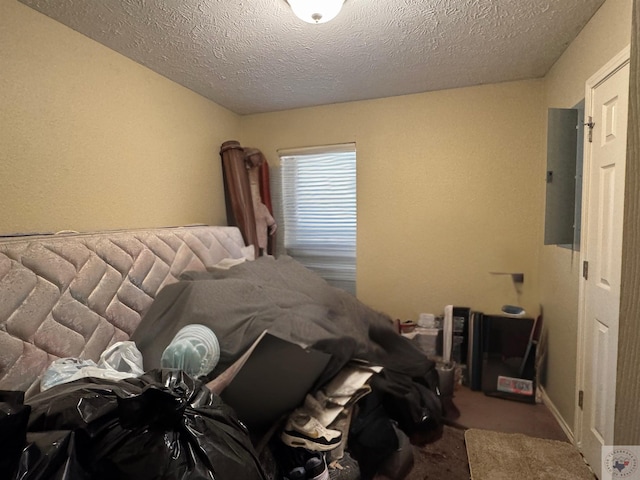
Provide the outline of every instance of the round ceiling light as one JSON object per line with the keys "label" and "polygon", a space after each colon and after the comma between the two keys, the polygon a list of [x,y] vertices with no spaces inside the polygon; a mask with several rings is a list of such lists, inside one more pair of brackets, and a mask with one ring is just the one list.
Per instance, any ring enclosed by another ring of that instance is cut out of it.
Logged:
{"label": "round ceiling light", "polygon": [[295,15],[305,22],[316,24],[325,23],[336,17],[340,11],[344,3],[344,0],[287,0]]}

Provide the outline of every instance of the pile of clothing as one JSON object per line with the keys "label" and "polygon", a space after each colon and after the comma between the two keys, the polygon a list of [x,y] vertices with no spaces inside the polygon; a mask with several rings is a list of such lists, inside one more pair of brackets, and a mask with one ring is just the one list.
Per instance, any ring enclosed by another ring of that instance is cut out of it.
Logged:
{"label": "pile of clothing", "polygon": [[263,257],[228,268],[187,274],[161,291],[129,341],[111,346],[97,364],[79,359],[62,359],[53,363],[42,379],[42,392],[23,402],[1,402],[0,431],[2,438],[18,438],[20,446],[6,472],[15,472],[7,478],[137,478],[187,478],[303,480],[366,480],[380,475],[402,480],[413,467],[412,444],[424,444],[441,436],[443,412],[436,367],[411,341],[398,334],[391,318],[362,304],[350,294],[333,287],[290,257]]}

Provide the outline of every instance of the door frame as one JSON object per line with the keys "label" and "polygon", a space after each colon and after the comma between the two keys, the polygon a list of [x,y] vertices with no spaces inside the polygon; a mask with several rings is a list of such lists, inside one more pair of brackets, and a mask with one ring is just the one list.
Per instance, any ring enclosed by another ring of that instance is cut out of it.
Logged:
{"label": "door frame", "polygon": [[[580,391],[584,390],[585,380],[585,362],[589,356],[585,355],[587,337],[585,311],[585,284],[582,274],[582,270],[580,267],[577,334],[577,354],[575,399],[574,432],[575,443],[578,448],[582,447],[583,435],[583,410],[579,406],[579,397]],[[593,116],[593,93],[596,88],[610,77],[630,63],[630,45],[628,45],[585,82],[585,122],[589,115]],[[587,176],[591,172],[592,153],[588,137],[585,133],[584,138],[583,181],[581,227],[583,232],[587,230],[588,216],[588,211],[590,203],[589,180]],[[589,247],[586,235],[581,235],[580,264],[581,267],[584,261],[588,261]],[[615,405],[615,392],[613,392],[614,400]]]}

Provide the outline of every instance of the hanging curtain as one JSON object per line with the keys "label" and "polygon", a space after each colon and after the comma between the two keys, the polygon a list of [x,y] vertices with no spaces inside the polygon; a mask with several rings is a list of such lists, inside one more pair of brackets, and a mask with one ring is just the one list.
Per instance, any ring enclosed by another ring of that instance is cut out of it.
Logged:
{"label": "hanging curtain", "polygon": [[222,160],[227,219],[229,225],[238,226],[247,245],[253,245],[256,257],[264,253],[275,255],[275,231],[277,227],[273,214],[269,180],[269,168],[265,157],[260,150],[253,148],[244,148],[236,141],[227,141],[222,144],[220,152]]}
{"label": "hanging curtain", "polygon": [[[270,183],[270,172],[268,163],[266,157],[260,152],[263,159],[259,172],[260,190],[261,201],[267,208],[271,216],[273,216],[273,207],[271,198]],[[275,231],[269,235],[268,240],[267,253],[270,255],[275,255],[276,249],[276,233]]]}
{"label": "hanging curtain", "polygon": [[237,226],[240,230],[246,245],[253,245],[256,258],[259,254],[258,242],[254,209],[248,177],[244,159],[244,150],[236,140],[223,142],[220,152],[223,169],[223,176],[227,214],[227,224]]}

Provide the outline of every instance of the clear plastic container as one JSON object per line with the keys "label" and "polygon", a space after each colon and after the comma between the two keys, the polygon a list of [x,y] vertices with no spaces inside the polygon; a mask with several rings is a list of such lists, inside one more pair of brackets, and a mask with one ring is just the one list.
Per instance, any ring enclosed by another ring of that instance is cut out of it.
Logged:
{"label": "clear plastic container", "polygon": [[435,315],[431,313],[421,313],[419,316],[418,322],[417,322],[420,327],[429,328],[436,328]]}
{"label": "clear plastic container", "polygon": [[164,351],[161,358],[161,364],[162,368],[166,368],[179,369],[184,371],[195,378],[206,375],[212,371],[218,363],[220,355],[220,347],[215,333],[209,328],[203,325],[197,324],[191,324],[182,328],[176,335]]}

